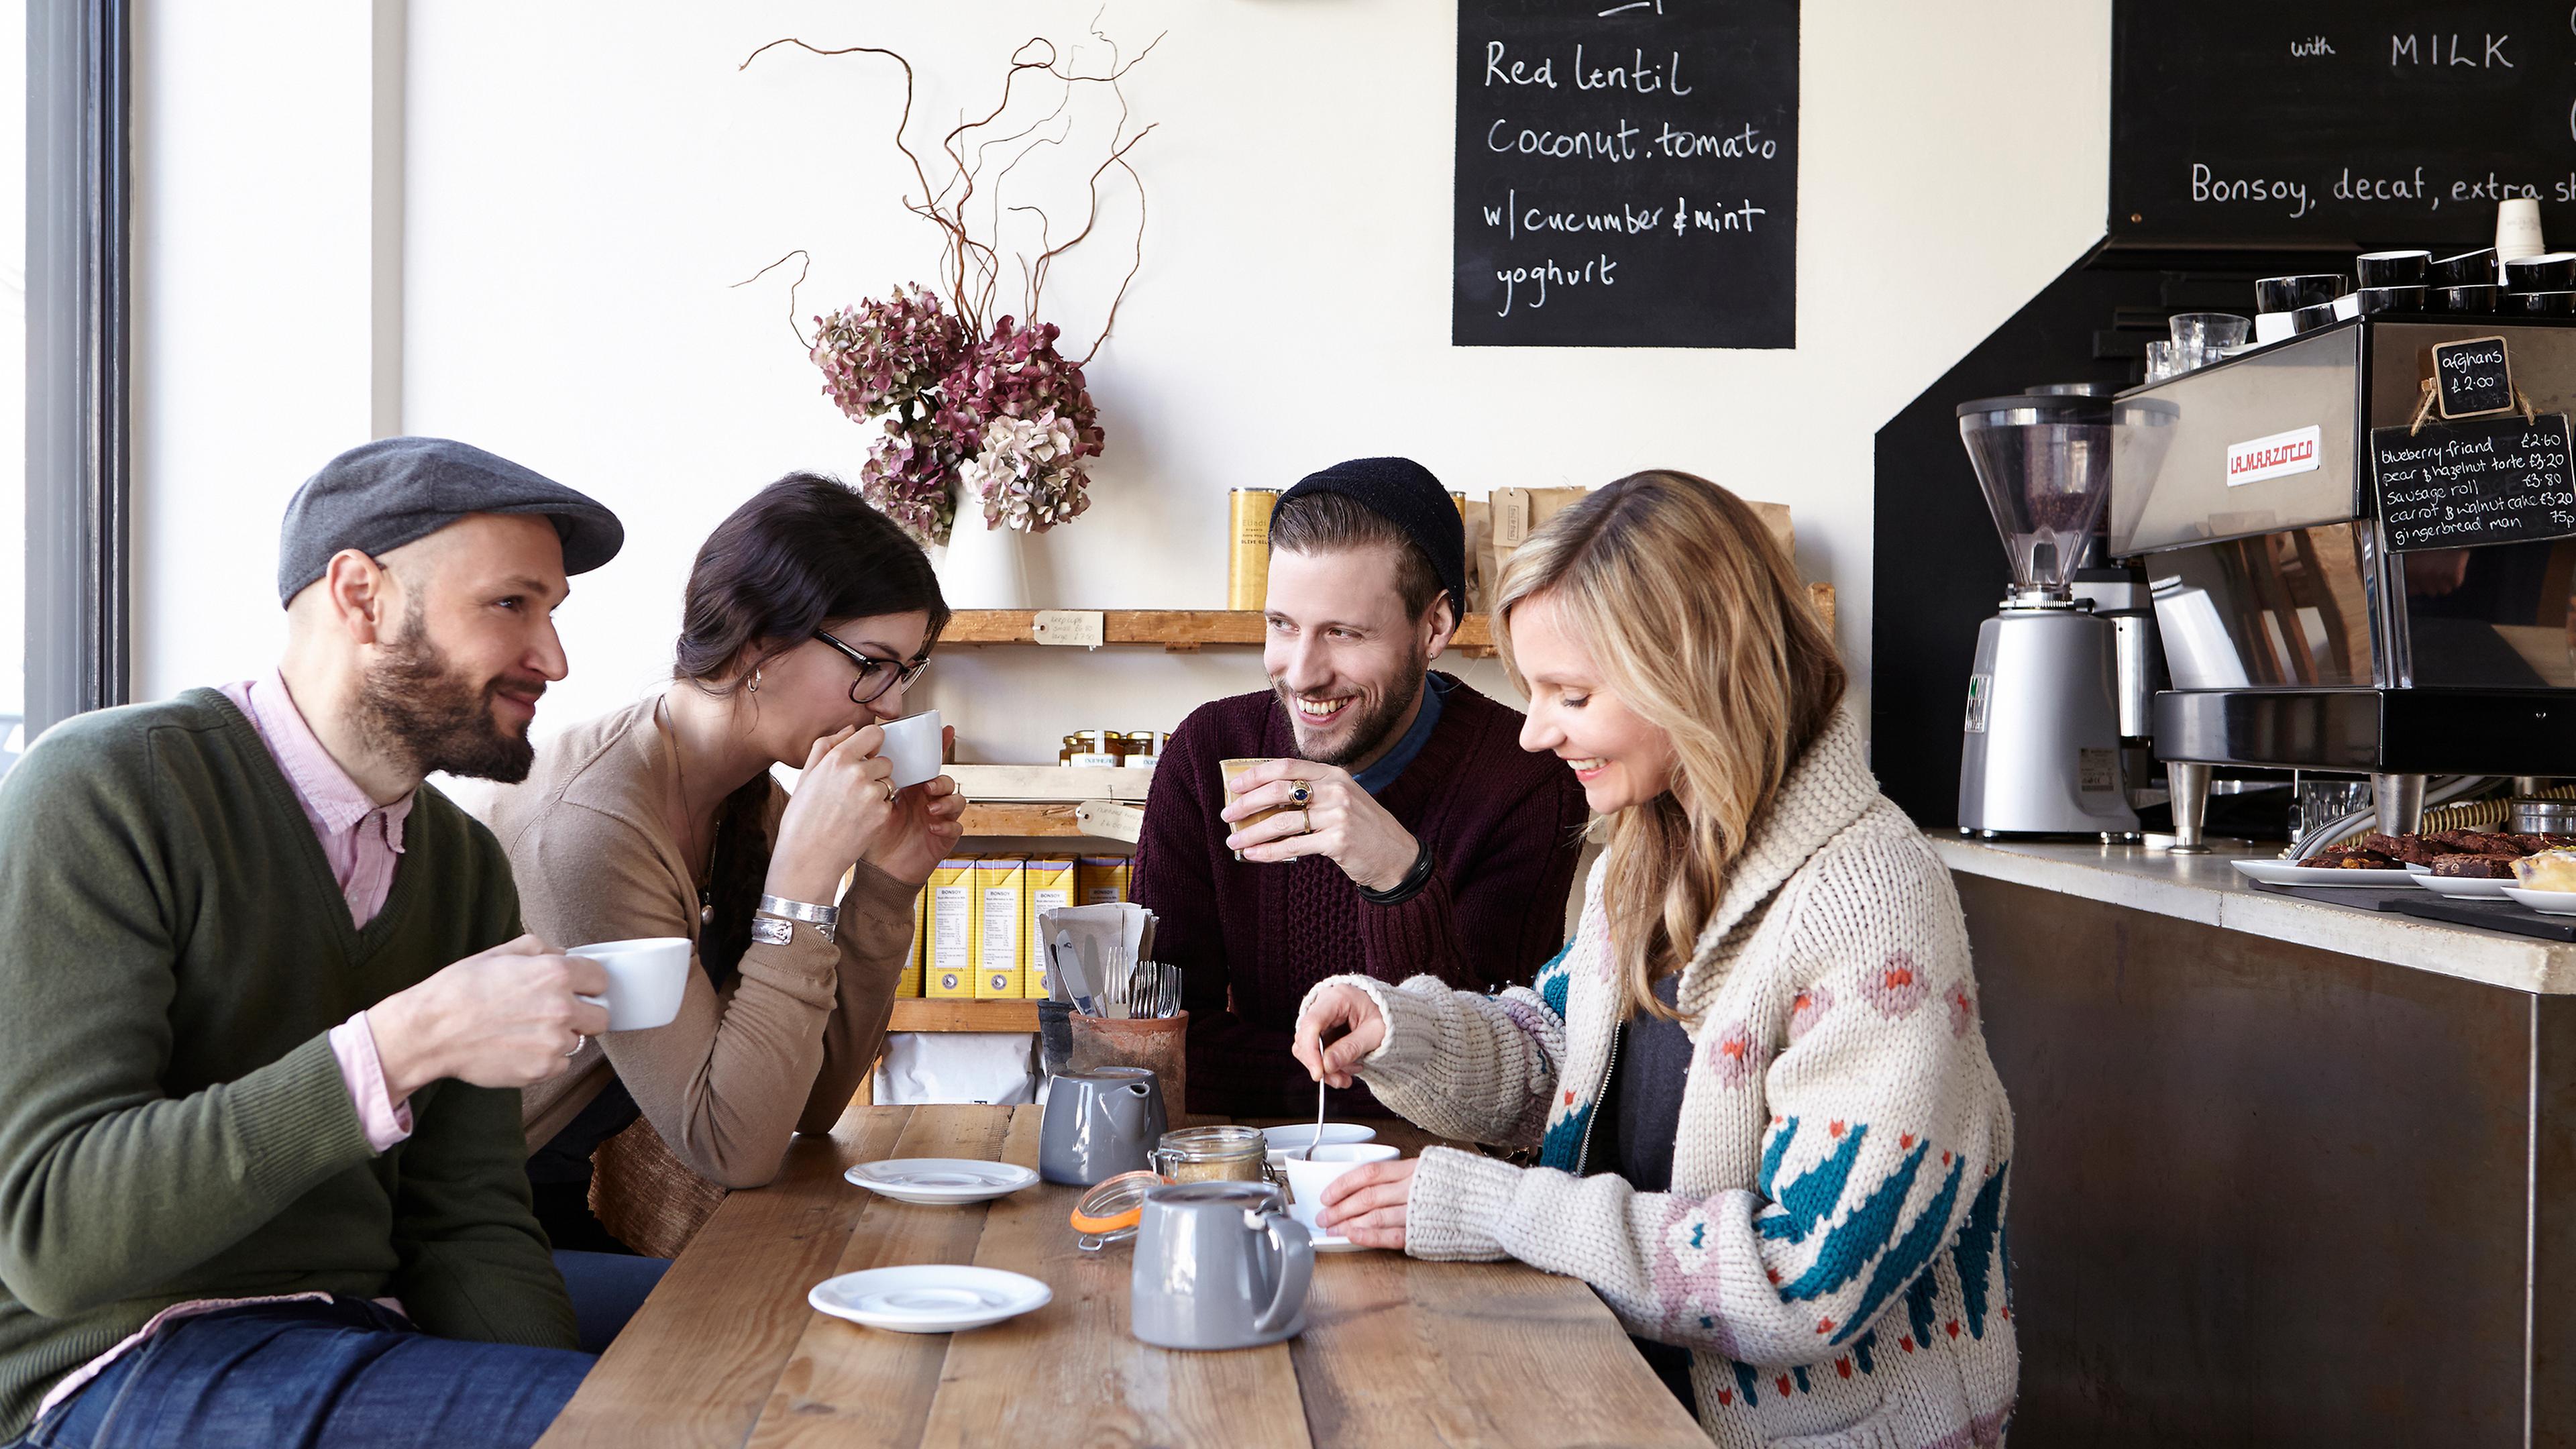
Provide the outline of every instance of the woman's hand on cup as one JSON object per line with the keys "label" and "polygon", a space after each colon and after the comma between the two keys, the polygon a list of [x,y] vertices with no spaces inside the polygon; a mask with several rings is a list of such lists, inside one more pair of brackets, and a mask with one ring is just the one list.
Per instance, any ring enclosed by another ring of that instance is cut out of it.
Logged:
{"label": "woman's hand on cup", "polygon": [[[1384,891],[1403,883],[1419,856],[1420,842],[1342,768],[1302,760],[1273,759],[1244,770],[1228,784],[1237,796],[1220,814],[1230,824],[1271,809],[1280,812],[1235,830],[1226,843],[1248,861],[1271,863],[1317,854],[1332,860],[1357,886]],[[1307,798],[1302,805],[1294,798],[1302,785]]]}
{"label": "woman's hand on cup", "polygon": [[1324,987],[1311,998],[1296,1023],[1292,1053],[1313,1078],[1337,1089],[1353,1086],[1355,1067],[1385,1040],[1385,1021],[1375,1001],[1366,991],[1354,986],[1337,984]]}
{"label": "woman's hand on cup", "polygon": [[843,729],[814,742],[782,819],[766,886],[769,893],[811,904],[831,904],[843,874],[887,833],[896,816],[896,803],[888,798],[892,765],[878,754],[884,734],[876,725]]}
{"label": "woman's hand on cup", "polygon": [[1335,1177],[1322,1191],[1317,1221],[1319,1227],[1363,1247],[1402,1251],[1406,1245],[1406,1209],[1418,1158],[1363,1163]]}
{"label": "woman's hand on cup", "polygon": [[[967,802],[953,777],[941,775],[920,784],[902,789],[895,801],[890,825],[876,839],[862,857],[904,886],[923,887],[938,864],[953,851],[962,835],[962,813]],[[953,745],[954,727],[943,728],[943,746]]]}

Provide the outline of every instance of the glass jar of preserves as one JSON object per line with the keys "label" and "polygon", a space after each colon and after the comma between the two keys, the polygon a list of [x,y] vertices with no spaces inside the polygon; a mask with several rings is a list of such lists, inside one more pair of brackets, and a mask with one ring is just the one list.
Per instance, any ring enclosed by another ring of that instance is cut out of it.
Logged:
{"label": "glass jar of preserves", "polygon": [[1235,1125],[1220,1125],[1173,1130],[1164,1134],[1150,1159],[1154,1172],[1175,1183],[1215,1181],[1272,1182],[1266,1156],[1268,1141],[1260,1129]]}

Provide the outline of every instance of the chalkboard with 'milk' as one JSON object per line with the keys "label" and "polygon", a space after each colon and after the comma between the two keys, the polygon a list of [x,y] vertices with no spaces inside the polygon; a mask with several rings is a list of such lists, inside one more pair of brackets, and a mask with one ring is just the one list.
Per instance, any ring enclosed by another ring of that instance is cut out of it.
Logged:
{"label": "chalkboard with 'milk'", "polygon": [[2400,426],[2372,431],[2373,470],[2379,496],[2382,527],[2390,549],[2400,551],[2528,541],[2576,534],[2576,474],[2571,474],[2569,419],[2564,413],[2543,416],[2531,424],[2519,416],[2411,429]]}
{"label": "chalkboard with 'milk'", "polygon": [[1460,0],[1458,31],[1452,338],[1456,346],[1794,347],[1799,49],[1798,0]]}

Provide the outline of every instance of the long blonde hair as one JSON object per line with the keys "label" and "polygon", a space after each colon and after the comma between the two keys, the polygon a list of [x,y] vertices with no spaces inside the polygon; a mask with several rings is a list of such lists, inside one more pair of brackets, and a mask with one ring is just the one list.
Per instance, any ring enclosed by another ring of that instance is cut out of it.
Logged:
{"label": "long blonde hair", "polygon": [[1729,491],[1689,473],[1648,469],[1596,490],[1543,526],[1511,556],[1492,603],[1497,648],[1514,686],[1530,692],[1511,647],[1510,615],[1519,604],[1543,595],[1554,600],[1567,629],[1589,649],[1607,685],[1631,711],[1669,735],[1675,759],[1673,784],[1662,796],[1618,811],[1607,853],[1604,901],[1628,1007],[1671,1017],[1653,993],[1654,982],[1685,965],[1737,859],[1798,758],[1833,719],[1847,675],[1788,555],[1752,509]]}

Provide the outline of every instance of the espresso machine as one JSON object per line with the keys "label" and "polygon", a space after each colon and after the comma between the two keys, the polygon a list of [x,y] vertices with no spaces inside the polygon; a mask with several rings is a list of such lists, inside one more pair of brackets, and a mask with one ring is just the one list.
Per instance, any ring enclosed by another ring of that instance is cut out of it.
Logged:
{"label": "espresso machine", "polygon": [[2576,772],[2576,536],[2393,551],[2373,475],[2372,430],[2419,427],[2432,345],[2475,338],[2505,338],[2514,383],[2543,422],[2576,406],[2576,320],[2497,315],[2453,317],[2375,313],[2331,324],[2120,395],[2115,405],[2109,551],[2144,565],[2173,687],[2153,697],[2153,752],[2167,764],[2179,852],[2198,852],[2211,766],[2258,766],[2370,777],[2378,828],[2397,834],[2419,828],[2427,775],[2548,776]]}
{"label": "espresso machine", "polygon": [[1965,707],[1958,821],[1961,833],[1983,836],[2089,834],[2108,840],[2135,837],[2140,827],[2129,796],[2133,762],[2144,761],[2143,743],[2124,729],[2123,692],[2128,727],[2144,731],[2150,629],[2141,590],[2126,571],[2083,568],[2110,492],[2115,405],[2110,399],[2065,391],[1980,399],[1958,406],[1958,426],[2010,561],[2011,587],[1998,612],[1980,625]]}

